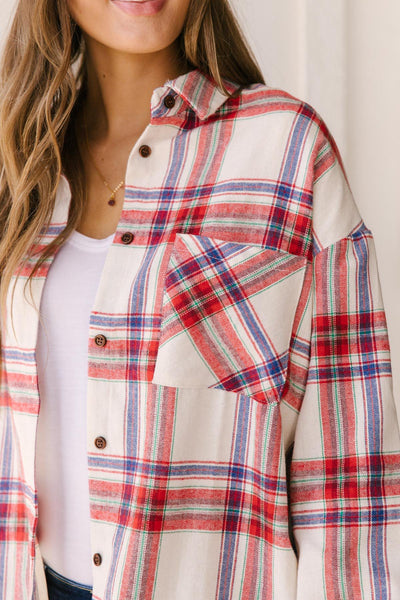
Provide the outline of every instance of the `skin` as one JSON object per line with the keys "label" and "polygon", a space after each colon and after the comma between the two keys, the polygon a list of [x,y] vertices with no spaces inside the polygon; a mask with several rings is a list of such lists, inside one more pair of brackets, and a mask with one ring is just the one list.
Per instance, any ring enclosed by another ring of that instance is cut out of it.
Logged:
{"label": "skin", "polygon": [[[150,121],[150,104],[153,90],[188,70],[187,64],[179,64],[177,49],[177,39],[182,29],[191,0],[167,0],[161,11],[152,15],[132,15],[121,11],[109,0],[66,0],[72,17],[82,30],[88,53],[88,97],[85,111],[87,118],[89,149],[95,162],[112,188],[125,178],[126,165],[131,149]],[[123,187],[116,195],[116,204],[110,207],[107,202],[110,195],[88,157],[84,157],[85,171],[88,193],[88,203],[77,230],[86,235],[100,239],[112,234],[118,224],[124,196]]]}

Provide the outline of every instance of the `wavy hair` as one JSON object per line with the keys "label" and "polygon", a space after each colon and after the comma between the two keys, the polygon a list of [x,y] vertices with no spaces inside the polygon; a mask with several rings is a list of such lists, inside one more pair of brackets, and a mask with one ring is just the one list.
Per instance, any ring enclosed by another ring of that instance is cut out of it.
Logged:
{"label": "wavy hair", "polygon": [[[8,290],[14,273],[20,273],[50,222],[55,203],[56,192],[61,174],[75,174],[69,179],[72,195],[67,226],[44,250],[36,261],[26,283],[30,281],[40,266],[65,240],[79,222],[86,197],[82,154],[80,149],[77,111],[86,79],[86,48],[82,32],[71,16],[65,0],[19,0],[1,58],[0,69],[0,312],[5,327],[6,302]],[[233,81],[244,87],[253,83],[265,83],[260,69],[227,0],[192,0],[183,29],[179,37],[180,52],[191,68],[198,68],[211,77],[225,94],[230,96],[223,84],[223,78]]]}

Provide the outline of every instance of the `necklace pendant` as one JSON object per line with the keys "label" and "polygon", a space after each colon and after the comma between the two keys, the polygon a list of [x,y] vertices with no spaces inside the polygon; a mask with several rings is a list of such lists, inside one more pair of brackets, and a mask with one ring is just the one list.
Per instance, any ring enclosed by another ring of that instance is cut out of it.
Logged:
{"label": "necklace pendant", "polygon": [[108,201],[108,204],[111,206],[115,205],[115,194],[113,193]]}

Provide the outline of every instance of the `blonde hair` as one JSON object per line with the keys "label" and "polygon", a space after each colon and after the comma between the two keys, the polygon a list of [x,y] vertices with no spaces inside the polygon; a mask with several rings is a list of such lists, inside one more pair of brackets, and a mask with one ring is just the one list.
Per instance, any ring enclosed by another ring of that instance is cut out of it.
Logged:
{"label": "blonde hair", "polygon": [[[0,307],[5,322],[7,291],[13,274],[32,256],[32,250],[49,224],[55,203],[56,192],[61,174],[75,173],[70,179],[72,197],[67,226],[45,249],[37,261],[27,281],[31,281],[38,268],[68,236],[78,223],[81,216],[85,197],[84,174],[76,113],[86,76],[86,50],[81,30],[70,15],[65,0],[19,0],[3,53],[0,68]],[[182,55],[190,66],[210,75],[225,94],[229,96],[222,79],[232,80],[244,87],[253,83],[265,83],[261,72],[227,0],[192,0],[188,12],[184,27],[179,37],[179,45]]]}

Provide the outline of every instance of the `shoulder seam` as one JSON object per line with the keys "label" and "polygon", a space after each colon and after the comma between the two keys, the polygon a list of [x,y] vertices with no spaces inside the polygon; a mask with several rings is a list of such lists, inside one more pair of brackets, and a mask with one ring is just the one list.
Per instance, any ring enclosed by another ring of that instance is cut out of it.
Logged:
{"label": "shoulder seam", "polygon": [[362,218],[360,220],[347,235],[333,242],[327,246],[322,247],[314,253],[314,260],[320,253],[328,251],[337,245],[345,241],[355,242],[359,241],[363,239],[374,239],[372,231],[367,227]]}

